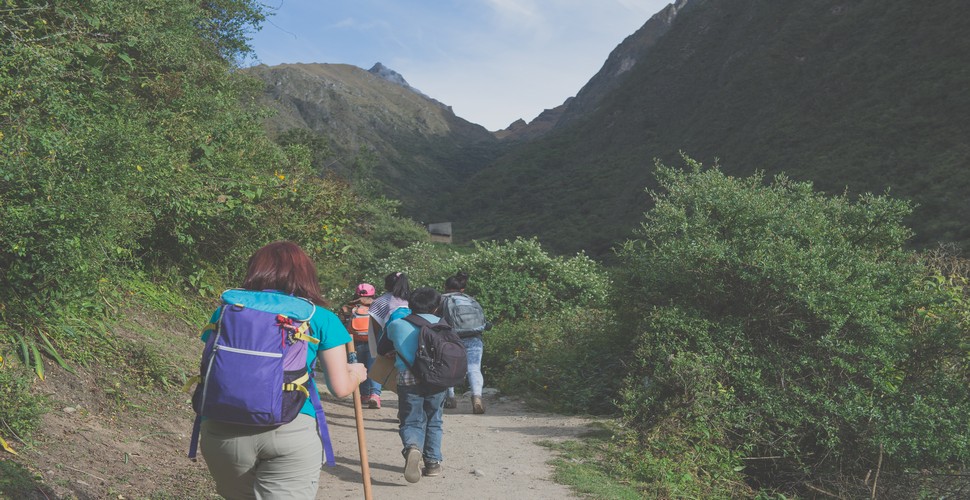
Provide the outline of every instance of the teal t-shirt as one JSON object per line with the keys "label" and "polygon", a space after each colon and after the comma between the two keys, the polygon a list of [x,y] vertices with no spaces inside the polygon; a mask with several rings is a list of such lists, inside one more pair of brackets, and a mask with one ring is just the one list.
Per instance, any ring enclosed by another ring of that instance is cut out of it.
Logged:
{"label": "teal t-shirt", "polygon": [[[351,341],[350,335],[336,314],[320,306],[315,306],[314,312],[310,320],[310,331],[312,336],[320,340],[320,344],[308,343],[307,348],[307,364],[308,370],[312,370],[315,361],[320,350],[325,350],[344,345]],[[299,412],[315,417],[315,411],[309,397]],[[222,308],[214,310],[210,323],[218,322]],[[272,296],[267,295],[267,303],[276,303]],[[203,334],[202,339],[204,343],[208,338],[209,330]],[[316,390],[315,382],[311,376],[311,390]],[[286,295],[282,292],[269,292],[269,293]],[[265,311],[257,305],[249,304]]]}

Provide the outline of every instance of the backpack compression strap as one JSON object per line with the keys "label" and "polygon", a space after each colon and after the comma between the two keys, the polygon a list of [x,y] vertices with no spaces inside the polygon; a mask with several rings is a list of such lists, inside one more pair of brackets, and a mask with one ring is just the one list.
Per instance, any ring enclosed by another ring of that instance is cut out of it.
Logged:
{"label": "backpack compression strap", "polygon": [[301,377],[295,380],[290,383],[283,384],[283,391],[298,391],[303,393],[306,397],[310,397],[309,391],[307,389],[303,384],[307,382],[310,377],[308,372]]}
{"label": "backpack compression strap", "polygon": [[309,320],[297,328],[295,333],[293,334],[293,338],[315,344],[319,344],[320,340],[307,333],[309,329]]}
{"label": "backpack compression strap", "polygon": [[[285,391],[298,391],[303,392],[305,396],[309,398],[310,396],[309,392],[304,385],[309,379],[309,374],[307,374],[289,383],[283,384],[282,389]],[[197,375],[189,378],[184,386],[183,385],[182,391],[187,393],[190,392],[192,386],[198,383],[201,383],[202,379],[201,375]]]}

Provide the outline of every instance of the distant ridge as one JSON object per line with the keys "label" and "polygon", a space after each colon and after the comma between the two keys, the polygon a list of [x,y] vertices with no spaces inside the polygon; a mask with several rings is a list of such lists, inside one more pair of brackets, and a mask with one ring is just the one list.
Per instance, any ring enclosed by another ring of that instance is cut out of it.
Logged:
{"label": "distant ridge", "polygon": [[[572,98],[526,123],[523,119],[494,134],[453,114],[450,107],[415,91],[402,76],[378,63],[369,71],[345,65],[288,65],[250,69],[266,83],[266,99],[281,112],[266,123],[272,134],[298,128],[325,136],[337,154],[328,168],[350,174],[364,149],[373,162],[373,178],[386,195],[401,200],[406,213],[422,220],[453,220],[456,242],[537,235],[550,250],[568,254],[580,250],[602,257],[629,235],[651,203],[644,188],[655,188],[654,160],[676,166],[681,152],[733,175],[783,172],[833,194],[889,193],[917,204],[912,224],[917,247],[950,241],[970,249],[970,142],[970,78],[970,37],[963,36],[963,27],[970,24],[970,3],[953,1],[917,3],[906,0],[861,0],[857,2],[722,0],[678,0],[658,13],[612,51],[599,72]],[[436,193],[429,205],[427,193]]]}
{"label": "distant ridge", "polygon": [[501,138],[513,141],[530,140],[541,136],[561,125],[567,124],[596,110],[601,100],[612,91],[617,88],[632,69],[670,28],[679,14],[696,4],[698,0],[676,0],[651,17],[642,27],[626,38],[611,52],[601,68],[578,92],[576,96],[566,99],[563,104],[554,108],[545,110],[530,122],[519,120],[496,134]]}
{"label": "distant ridge", "polygon": [[[889,193],[918,205],[911,223],[916,247],[952,241],[970,250],[970,142],[970,70],[970,37],[963,35],[970,20],[970,3],[953,1],[861,0],[857,2],[721,0],[687,0],[669,6],[621,44],[544,135],[518,142],[509,152],[477,174],[449,198],[447,218],[455,222],[456,241],[537,235],[552,250],[569,254],[581,249],[604,257],[636,227],[650,203],[644,189],[655,187],[652,164],[658,158],[670,165],[680,164],[679,151],[733,175],[784,172],[796,180],[812,180],[817,188],[835,194]],[[507,137],[529,133],[519,124],[507,131]]]}
{"label": "distant ridge", "polygon": [[259,65],[244,70],[265,84],[263,101],[278,113],[266,119],[265,125],[271,136],[275,137],[294,129],[311,131],[326,140],[334,154],[326,163],[326,170],[351,179],[361,160],[370,167],[369,181],[389,197],[401,200],[403,213],[423,220],[436,210],[421,195],[434,190],[451,189],[496,157],[499,151],[497,139],[485,128],[456,116],[450,107],[426,96],[409,85],[402,75],[379,63],[367,71],[350,64],[305,64]]}

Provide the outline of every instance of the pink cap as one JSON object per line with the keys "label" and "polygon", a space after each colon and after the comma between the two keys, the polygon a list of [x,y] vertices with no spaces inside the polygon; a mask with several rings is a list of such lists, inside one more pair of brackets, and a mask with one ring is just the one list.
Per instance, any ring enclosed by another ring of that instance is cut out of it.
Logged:
{"label": "pink cap", "polygon": [[361,297],[372,297],[375,295],[376,291],[373,285],[366,283],[362,283],[357,286],[356,291],[357,295]]}

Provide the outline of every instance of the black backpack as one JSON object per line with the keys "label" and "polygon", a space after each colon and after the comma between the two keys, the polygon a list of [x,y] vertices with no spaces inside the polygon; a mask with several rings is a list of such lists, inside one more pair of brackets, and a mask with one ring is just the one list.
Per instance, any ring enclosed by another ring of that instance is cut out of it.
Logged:
{"label": "black backpack", "polygon": [[411,314],[403,318],[419,328],[419,343],[416,352],[413,365],[408,363],[403,356],[398,355],[411,372],[421,384],[434,390],[442,390],[460,384],[463,380],[467,371],[467,355],[463,342],[448,324],[442,320],[433,324],[416,314]]}

